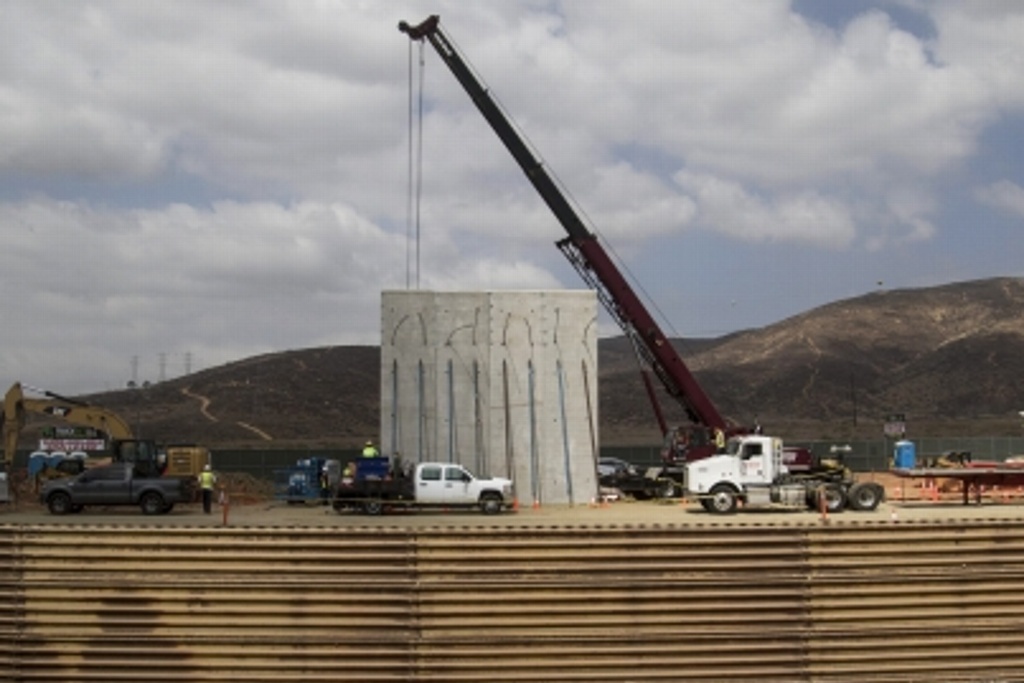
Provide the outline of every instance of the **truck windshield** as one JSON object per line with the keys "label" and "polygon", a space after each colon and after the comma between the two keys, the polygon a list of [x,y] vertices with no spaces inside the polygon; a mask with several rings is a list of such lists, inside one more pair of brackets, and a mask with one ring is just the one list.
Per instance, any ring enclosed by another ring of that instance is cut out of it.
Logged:
{"label": "truck windshield", "polygon": [[738,455],[742,449],[743,443],[742,439],[730,439],[727,443],[726,449],[726,453],[729,455],[734,456]]}

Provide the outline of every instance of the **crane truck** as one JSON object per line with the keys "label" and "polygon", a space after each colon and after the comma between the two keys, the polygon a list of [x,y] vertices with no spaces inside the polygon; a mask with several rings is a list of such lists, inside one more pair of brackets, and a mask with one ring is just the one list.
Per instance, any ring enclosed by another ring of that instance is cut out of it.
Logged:
{"label": "crane truck", "polygon": [[[411,39],[429,41],[462,86],[567,233],[556,245],[587,284],[594,289],[600,302],[630,342],[640,364],[643,383],[667,448],[662,454],[664,466],[655,478],[670,492],[677,491],[685,472],[683,463],[714,454],[729,436],[751,431],[728,422],[711,401],[593,232],[588,228],[543,165],[533,153],[441,29],[439,15],[433,15],[415,27],[402,21],[397,28]],[[691,423],[669,429],[651,379],[653,373],[667,393],[681,405]]]}
{"label": "crane truck", "polygon": [[847,509],[869,511],[875,510],[884,498],[884,488],[876,482],[857,482],[842,462],[840,449],[835,451],[836,457],[823,461],[811,471],[793,471],[786,465],[782,439],[760,435],[733,436],[728,442],[725,452],[687,463],[687,495],[698,500],[706,511],[716,514],[734,513],[740,507],[774,507],[820,509],[833,513]]}
{"label": "crane truck", "polygon": [[[30,413],[60,420],[68,424],[87,428],[107,436],[111,461],[118,463],[133,463],[138,473],[153,476],[196,477],[204,465],[210,461],[207,448],[196,446],[175,446],[161,449],[154,441],[134,437],[128,422],[114,411],[47,391],[42,391],[43,398],[26,397],[21,383],[14,383],[6,393],[0,419],[4,443],[4,469],[10,476],[20,436]],[[76,460],[66,460],[63,464],[74,466],[58,473],[64,475],[81,473],[86,463]]]}
{"label": "crane truck", "polygon": [[[726,420],[697,382],[669,340],[599,241],[565,197],[552,177],[516,131],[495,100],[475,76],[460,53],[440,28],[440,17],[434,13],[416,27],[401,21],[397,29],[412,40],[428,41],[465,90],[483,117],[498,136],[534,188],[565,230],[566,237],[554,243],[590,287],[594,289],[601,304],[629,340],[638,359],[644,386],[660,431],[665,437],[662,453],[663,465],[643,475],[651,482],[645,494],[668,498],[681,494],[685,490],[688,465],[724,453],[729,438],[761,437],[761,427],[743,427]],[[778,462],[769,480],[781,485],[789,477],[799,477],[804,486],[828,485],[829,493],[835,484],[846,497],[862,498],[859,507],[870,508],[872,496],[882,498],[882,489],[869,487],[867,494],[860,488],[853,492],[849,470],[828,460],[816,460],[806,448],[782,446],[779,440]],[[680,404],[689,423],[670,428],[654,391],[651,374],[657,379],[668,394]],[[833,508],[847,504],[843,501],[830,503]],[[830,501],[839,500],[840,496],[831,496]]]}
{"label": "crane truck", "polygon": [[[711,456],[722,450],[728,437],[753,433],[755,429],[736,425],[724,418],[705,392],[593,232],[585,224],[543,165],[530,149],[442,30],[439,15],[433,15],[418,25],[400,22],[398,28],[412,40],[428,41],[451,71],[567,233],[556,245],[587,284],[596,291],[599,300],[630,342],[641,368],[641,378],[664,440],[661,454],[662,466],[644,474],[650,483],[647,493],[670,498],[682,492],[687,463]],[[680,404],[690,423],[669,427],[654,389],[651,374],[657,378],[668,395]],[[784,448],[783,455],[792,471],[810,472],[816,468],[811,453],[803,448]]]}

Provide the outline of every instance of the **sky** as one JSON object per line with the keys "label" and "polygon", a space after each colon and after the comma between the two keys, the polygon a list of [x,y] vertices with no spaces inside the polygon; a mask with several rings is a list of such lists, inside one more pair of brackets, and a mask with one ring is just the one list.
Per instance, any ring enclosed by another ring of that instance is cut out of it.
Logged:
{"label": "sky", "polygon": [[[410,288],[437,291],[582,289],[586,286],[553,244],[565,234],[431,46],[410,42],[396,27],[440,14],[442,28],[524,135],[671,335],[705,338],[768,325],[825,304],[878,291],[1024,274],[1024,4],[1013,0],[658,0],[215,1],[135,2],[0,0],[0,283],[0,387],[15,381],[63,394],[89,393],[167,379],[265,353],[322,346],[380,344],[380,291]],[[618,331],[605,319],[601,335]]]}

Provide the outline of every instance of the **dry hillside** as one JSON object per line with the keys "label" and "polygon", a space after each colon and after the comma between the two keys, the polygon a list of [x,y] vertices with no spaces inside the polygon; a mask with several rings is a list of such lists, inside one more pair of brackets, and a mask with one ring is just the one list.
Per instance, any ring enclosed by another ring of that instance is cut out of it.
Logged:
{"label": "dry hillside", "polygon": [[[720,410],[738,423],[748,424],[756,417],[771,430],[794,438],[877,436],[887,413],[904,413],[916,434],[1020,434],[1024,392],[1018,379],[1024,374],[1024,279],[999,278],[924,289],[889,291],[837,302],[768,326],[717,339],[677,340],[677,348]],[[378,432],[379,354],[378,347],[327,347],[287,351],[251,358],[147,387],[87,396],[88,401],[110,407],[129,419],[141,435],[167,442],[183,441],[225,446],[355,445]],[[600,341],[600,424],[603,443],[651,443],[659,436],[626,340],[617,338]]]}

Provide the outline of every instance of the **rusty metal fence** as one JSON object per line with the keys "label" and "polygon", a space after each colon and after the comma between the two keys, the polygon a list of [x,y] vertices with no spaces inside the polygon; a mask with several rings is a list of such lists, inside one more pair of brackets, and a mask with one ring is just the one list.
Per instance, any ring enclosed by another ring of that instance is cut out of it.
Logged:
{"label": "rusty metal fence", "polygon": [[213,528],[0,525],[0,679],[13,682],[118,681],[178,682],[441,681],[459,682],[592,681],[1020,681],[1024,670],[1024,523],[976,521],[952,523],[795,525],[454,528]]}

